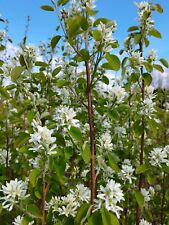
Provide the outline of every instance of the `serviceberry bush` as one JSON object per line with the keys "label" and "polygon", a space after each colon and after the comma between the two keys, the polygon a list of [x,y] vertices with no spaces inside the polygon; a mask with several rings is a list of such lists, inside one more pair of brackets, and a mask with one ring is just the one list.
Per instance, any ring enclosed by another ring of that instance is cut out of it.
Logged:
{"label": "serviceberry bush", "polygon": [[0,144],[0,224],[27,225],[152,225],[169,225],[169,143],[168,139],[169,129],[169,90],[160,84],[153,86],[153,74],[158,73],[160,77],[169,66],[167,61],[163,58],[158,58],[155,50],[149,48],[151,37],[161,38],[160,32],[156,29],[153,17],[154,13],[163,13],[163,9],[160,4],[143,1],[135,3],[138,14],[137,24],[128,28],[128,35],[122,47],[114,37],[117,27],[116,21],[105,18],[97,18],[96,0],[51,0],[48,5],[42,5],[40,9],[56,14],[56,34],[47,42],[43,42],[38,46],[27,44],[27,34],[29,26],[29,16],[24,38],[18,47],[14,45],[8,35],[8,21],[0,18],[2,29],[0,33]]}

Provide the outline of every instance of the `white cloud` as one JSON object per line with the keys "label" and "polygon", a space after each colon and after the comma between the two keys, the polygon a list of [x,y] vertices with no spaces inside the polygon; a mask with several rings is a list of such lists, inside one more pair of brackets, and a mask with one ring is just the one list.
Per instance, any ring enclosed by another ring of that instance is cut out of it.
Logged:
{"label": "white cloud", "polygon": [[164,69],[164,72],[162,73],[158,71],[154,71],[152,74],[152,85],[154,88],[158,88],[167,89],[169,88],[169,69],[168,68]]}

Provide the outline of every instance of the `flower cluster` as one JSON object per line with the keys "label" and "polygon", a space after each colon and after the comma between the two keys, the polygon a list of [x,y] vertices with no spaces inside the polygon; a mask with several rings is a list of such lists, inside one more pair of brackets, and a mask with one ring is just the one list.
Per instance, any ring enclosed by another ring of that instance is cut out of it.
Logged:
{"label": "flower cluster", "polygon": [[100,146],[102,152],[104,149],[105,149],[109,151],[111,151],[113,146],[112,142],[112,138],[110,134],[110,132],[106,131],[108,132],[103,133],[100,138],[99,140],[100,144],[99,146]]}
{"label": "flower cluster", "polygon": [[169,165],[169,147],[167,146],[163,148],[157,147],[159,148],[154,148],[150,153],[149,155],[150,163],[152,166],[157,166],[161,167],[162,162],[163,163],[167,165],[168,167]]}
{"label": "flower cluster", "polygon": [[10,182],[6,182],[6,185],[2,185],[2,189],[0,191],[2,191],[4,196],[0,198],[3,202],[2,204],[3,208],[5,208],[9,211],[11,211],[13,208],[15,204],[19,203],[19,201],[23,200],[29,196],[30,195],[26,195],[27,189],[27,182],[25,182],[16,178],[15,180],[10,180]]}
{"label": "flower cluster", "polygon": [[71,126],[78,127],[80,126],[79,120],[74,117],[76,117],[76,113],[73,108],[71,108],[67,106],[62,106],[56,110],[55,119],[57,123],[61,126],[67,126],[69,129]]}
{"label": "flower cluster", "polygon": [[153,187],[149,187],[149,189],[148,190],[144,188],[141,188],[141,192],[144,198],[145,203],[146,202],[149,202],[154,195],[154,188]]}
{"label": "flower cluster", "polygon": [[[11,224],[16,225],[22,225],[23,223],[23,221],[24,217],[19,215],[20,216],[18,216],[15,218],[13,223]],[[34,224],[34,222],[34,221],[27,223],[25,224],[30,225]]]}
{"label": "flower cluster", "polygon": [[23,53],[25,57],[30,57],[28,58],[32,59],[32,61],[36,61],[37,55],[36,49],[34,45],[28,44],[30,45],[25,46],[23,49]]}
{"label": "flower cluster", "polygon": [[151,14],[153,13],[151,13],[152,7],[150,3],[145,1],[141,1],[143,2],[136,3],[137,8],[138,6],[139,14],[138,12],[139,18],[140,26],[147,31],[148,31],[153,28],[154,24],[154,22],[151,18]]}
{"label": "flower cluster", "polygon": [[112,36],[112,33],[115,32],[117,25],[115,21],[113,21],[109,24],[105,24],[101,22],[98,24],[97,29],[99,31],[100,31],[102,39],[101,43],[100,42],[96,42],[96,46],[99,46],[101,44],[104,52],[108,52],[112,49],[112,45],[116,42]]}
{"label": "flower cluster", "polygon": [[75,217],[77,210],[82,203],[91,201],[90,200],[90,190],[82,184],[77,184],[75,189],[70,189],[70,191],[68,195],[67,196],[57,197],[59,196],[52,197],[52,198],[48,204],[47,202],[47,208],[51,208],[53,212],[58,212],[60,216],[61,215],[65,215],[66,217],[70,216]]}
{"label": "flower cluster", "polygon": [[155,108],[156,104],[154,100],[154,99],[156,96],[154,93],[154,88],[150,85],[151,86],[147,86],[145,89],[145,98],[142,103],[140,113],[141,115],[145,115],[150,118],[151,118],[153,114],[156,110]]}
{"label": "flower cluster", "polygon": [[119,177],[125,182],[129,181],[130,185],[132,182],[132,178],[133,180],[136,179],[133,175],[133,174],[135,170],[132,166],[130,160],[124,160],[124,162],[123,162],[121,170],[119,174]]}
{"label": "flower cluster", "polygon": [[132,66],[132,67],[136,68],[140,68],[143,64],[145,60],[144,59],[141,55],[141,52],[137,51],[133,51],[129,54],[131,54],[130,58],[130,62]]}
{"label": "flower cluster", "polygon": [[49,155],[55,154],[56,152],[56,144],[54,144],[56,140],[56,138],[54,137],[52,137],[53,130],[49,130],[46,126],[43,127],[37,124],[38,123],[34,120],[32,124],[35,131],[34,133],[29,136],[31,137],[29,141],[29,142],[34,144],[35,147],[29,149],[31,150],[40,152],[39,151],[43,150],[41,149],[45,149],[46,153]]}
{"label": "flower cluster", "polygon": [[156,61],[157,57],[157,51],[153,49],[151,49],[148,54],[148,59],[152,62]]}
{"label": "flower cluster", "polygon": [[6,31],[4,30],[0,30],[0,41],[2,41],[6,36]]}
{"label": "flower cluster", "polygon": [[143,219],[141,219],[139,225],[152,225],[152,223],[150,223]]}
{"label": "flower cluster", "polygon": [[125,92],[125,88],[124,88],[119,85],[114,85],[111,90],[112,95],[116,100],[118,104],[122,103],[127,97],[128,95],[126,91]]}
{"label": "flower cluster", "polygon": [[96,202],[96,209],[100,209],[103,204],[107,210],[110,211],[114,212],[119,219],[120,215],[120,211],[123,211],[122,207],[118,206],[119,203],[123,200],[124,200],[124,195],[120,184],[115,182],[114,180],[109,180],[105,187],[101,186],[100,185],[100,190],[99,188]]}

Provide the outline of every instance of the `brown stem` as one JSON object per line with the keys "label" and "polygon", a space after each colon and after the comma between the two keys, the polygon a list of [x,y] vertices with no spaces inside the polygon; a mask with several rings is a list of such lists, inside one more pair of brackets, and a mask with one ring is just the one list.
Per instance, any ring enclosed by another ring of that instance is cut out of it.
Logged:
{"label": "brown stem", "polygon": [[41,212],[42,214],[41,225],[45,225],[45,207],[46,193],[47,189],[46,188],[45,173],[45,171],[43,171],[42,176],[42,201]]}
{"label": "brown stem", "polygon": [[91,86],[91,78],[89,62],[87,61],[85,61],[86,72],[87,82],[87,90],[88,110],[88,117],[90,132],[90,168],[91,176],[90,180],[91,192],[91,203],[93,206],[94,200],[96,197],[96,182],[95,165],[95,137],[94,120],[93,103],[92,99]]}
{"label": "brown stem", "polygon": [[[141,118],[141,121],[142,131],[143,129],[142,133],[140,142],[141,142],[140,147],[140,151],[139,160],[141,166],[144,162],[144,152],[145,136],[145,120],[144,113]],[[141,216],[141,210],[139,206],[140,205],[137,205],[136,210],[136,225],[139,225]],[[141,89],[141,98],[142,102],[144,101],[145,97],[145,86],[144,81],[142,78]],[[138,186],[139,192],[143,186],[144,182],[144,178],[143,174],[140,174]],[[139,44],[140,49],[141,57],[143,56],[143,46],[141,41]],[[143,65],[140,70],[141,76],[143,76]]]}

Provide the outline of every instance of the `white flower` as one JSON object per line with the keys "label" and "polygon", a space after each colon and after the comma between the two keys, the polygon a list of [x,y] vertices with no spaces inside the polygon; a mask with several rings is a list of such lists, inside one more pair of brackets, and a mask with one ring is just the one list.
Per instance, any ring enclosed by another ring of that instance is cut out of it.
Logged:
{"label": "white flower", "polygon": [[137,51],[133,51],[132,53],[131,51],[130,61],[133,66],[137,68],[137,67],[141,67],[142,66],[144,62],[144,58],[141,56],[141,52]]}
{"label": "white flower", "polygon": [[[103,50],[104,52],[108,52],[112,49],[111,45],[115,42],[114,38],[112,37],[112,33],[115,32],[117,25],[118,24],[114,21],[113,21],[108,25],[103,24],[105,23],[100,22],[97,27],[97,30],[101,32],[102,42],[103,46]],[[97,42],[95,43],[96,47],[100,45],[100,42]]]}
{"label": "white flower", "polygon": [[141,27],[142,25],[146,31],[148,31],[153,28],[154,24],[154,22],[151,18],[152,13],[151,12],[151,4],[149,2],[143,1],[139,3],[135,3],[139,10],[138,17]]}
{"label": "white flower", "polygon": [[111,88],[113,89],[111,90],[113,97],[115,97],[117,101],[117,103],[122,103],[125,99],[127,97],[127,93],[126,93],[125,89],[118,85],[115,86]]}
{"label": "white flower", "polygon": [[155,61],[157,58],[157,51],[153,49],[151,50],[150,50],[148,54],[148,58],[153,61]]}
{"label": "white flower", "polygon": [[30,57],[33,61],[35,61],[37,56],[36,47],[34,45],[30,44],[26,46],[25,47],[23,50],[23,52],[26,57]]}
{"label": "white flower", "polygon": [[0,30],[0,40],[3,40],[6,36],[6,31],[4,30]]}
{"label": "white flower", "polygon": [[106,186],[107,187],[100,186],[100,190],[99,188],[97,197],[96,206],[98,208],[101,208],[102,204],[104,204],[107,210],[110,211],[114,212],[119,219],[120,215],[120,211],[123,211],[123,209],[119,206],[117,204],[124,200],[124,196],[122,191],[121,186],[118,182],[117,184],[114,180],[109,180]]}
{"label": "white flower", "polygon": [[61,197],[62,202],[62,206],[59,207],[57,211],[58,211],[60,215],[65,215],[66,217],[70,216],[75,217],[77,210],[78,206],[79,208],[79,203],[77,203],[76,198],[74,195],[75,194],[70,193],[66,196]]}
{"label": "white flower", "polygon": [[[37,124],[36,121],[33,121],[33,125],[35,130],[38,130],[31,134],[30,135],[31,138],[30,138],[29,142],[34,143],[34,144],[36,148],[33,148],[29,150],[38,151],[45,147],[45,150],[47,150],[47,154],[50,155],[54,154],[56,153],[55,148],[56,148],[56,144],[54,144],[56,140],[56,137],[52,137],[53,130],[49,130],[46,126],[43,127]],[[51,146],[52,144],[52,148]]]}
{"label": "white flower", "polygon": [[144,115],[150,118],[151,118],[153,113],[156,111],[155,107],[156,103],[150,98],[145,98],[142,103],[141,109],[140,112],[141,115]]}
{"label": "white flower", "polygon": [[[24,218],[25,217],[18,215],[20,216],[17,216],[12,224],[15,225],[22,225],[23,223],[22,222]],[[27,224],[30,225],[34,224],[34,221],[30,222]]]}
{"label": "white flower", "polygon": [[118,126],[114,128],[115,135],[116,133],[120,139],[122,137],[125,135],[126,135],[126,129],[124,127],[120,127]]}
{"label": "white flower", "polygon": [[95,2],[95,0],[83,0],[86,2],[86,6],[91,9],[94,9],[96,7]]}
{"label": "white flower", "polygon": [[13,208],[13,206],[21,200],[22,200],[28,197],[30,195],[26,195],[27,189],[27,182],[21,181],[23,180],[18,181],[17,177],[15,180],[11,180],[10,182],[6,182],[6,185],[2,185],[2,189],[0,191],[2,191],[4,196],[5,197],[1,197],[0,199],[4,200],[2,204],[3,208],[5,208],[9,210],[10,212]]}
{"label": "white flower", "polygon": [[150,3],[146,1],[141,1],[143,2],[135,3],[135,4],[139,9],[141,11],[145,11],[150,12],[151,11],[151,7]]}
{"label": "white flower", "polygon": [[57,211],[59,206],[60,206],[61,202],[62,202],[60,197],[57,196],[53,197],[52,195],[52,199],[47,203],[46,201],[46,210],[48,210],[52,208],[52,211],[55,212]]}
{"label": "white flower", "polygon": [[150,223],[143,219],[142,218],[139,224],[140,225],[152,225],[152,223]]}
{"label": "white flower", "polygon": [[76,113],[73,109],[66,106],[61,106],[58,110],[57,108],[55,119],[58,123],[59,124],[62,126],[67,125],[68,127],[73,126],[78,127],[80,126],[79,121],[80,120],[75,119],[76,115]]}
{"label": "white flower", "polygon": [[133,175],[133,174],[135,170],[132,166],[130,161],[124,161],[122,165],[122,168],[119,174],[119,176],[124,182],[129,181],[130,185],[132,183],[132,179],[136,179]]}
{"label": "white flower", "polygon": [[22,225],[23,216],[20,216],[20,215],[16,217],[13,223],[13,225]]}
{"label": "white flower", "polygon": [[84,202],[89,202],[90,200],[90,190],[82,184],[77,184],[75,189],[70,189],[70,193],[66,196],[58,197],[52,197],[52,198],[49,203],[46,203],[46,208],[48,209],[52,208],[53,213],[54,212],[58,212],[60,216],[61,215],[66,215],[64,216],[68,217],[70,216],[75,217],[78,207]]}
{"label": "white flower", "polygon": [[150,163],[152,166],[157,166],[161,167],[161,163],[169,163],[169,160],[167,159],[167,155],[166,151],[162,148],[154,148],[150,153],[149,155]]}
{"label": "white flower", "polygon": [[151,197],[148,189],[147,191],[145,188],[141,188],[141,192],[144,198],[144,199],[145,202],[149,202],[151,199]]}
{"label": "white flower", "polygon": [[106,149],[110,151],[112,150],[113,144],[110,142],[112,142],[112,138],[109,131],[107,131],[107,132],[102,134],[99,140],[100,144],[100,147],[103,149],[101,150]]}
{"label": "white flower", "polygon": [[89,202],[90,198],[90,192],[89,188],[86,187],[82,184],[78,184],[77,183],[76,188],[75,190],[71,189],[70,188],[70,193],[74,194],[74,197],[75,195],[77,201],[80,202]]}

